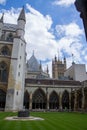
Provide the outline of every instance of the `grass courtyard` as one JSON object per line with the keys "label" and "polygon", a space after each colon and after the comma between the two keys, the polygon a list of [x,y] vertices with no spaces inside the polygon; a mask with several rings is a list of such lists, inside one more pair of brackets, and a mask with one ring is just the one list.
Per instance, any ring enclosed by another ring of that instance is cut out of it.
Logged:
{"label": "grass courtyard", "polygon": [[63,112],[65,113],[55,112],[31,112],[30,115],[32,116],[44,118],[46,120],[40,121],[13,121],[9,121],[5,120],[4,121],[5,117],[14,116],[18,113],[0,112],[0,130],[87,130],[87,114],[73,113],[67,113]]}

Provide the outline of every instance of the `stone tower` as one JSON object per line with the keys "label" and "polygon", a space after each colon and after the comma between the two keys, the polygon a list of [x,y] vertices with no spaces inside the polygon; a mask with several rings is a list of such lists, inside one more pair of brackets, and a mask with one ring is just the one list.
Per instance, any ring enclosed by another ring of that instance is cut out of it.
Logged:
{"label": "stone tower", "polygon": [[24,92],[25,76],[25,66],[26,60],[25,62],[26,58],[25,54],[26,48],[26,43],[24,38],[25,28],[26,21],[25,16],[25,12],[23,7],[20,13],[19,17],[17,21],[17,25],[14,25],[8,24],[9,26],[9,30],[11,34],[11,26],[13,26],[13,29],[14,35],[12,35],[13,37],[11,44],[12,44],[12,48],[10,49],[12,49],[11,54],[9,70],[8,81],[7,93],[6,98],[6,102],[5,109],[6,111],[10,110],[15,111],[13,110],[18,110],[23,109],[23,104]]}
{"label": "stone tower", "polygon": [[54,59],[52,62],[52,77],[58,79],[62,78],[63,76],[64,78],[64,73],[66,69],[66,58],[64,57],[63,63],[58,57],[58,61],[56,55]]}

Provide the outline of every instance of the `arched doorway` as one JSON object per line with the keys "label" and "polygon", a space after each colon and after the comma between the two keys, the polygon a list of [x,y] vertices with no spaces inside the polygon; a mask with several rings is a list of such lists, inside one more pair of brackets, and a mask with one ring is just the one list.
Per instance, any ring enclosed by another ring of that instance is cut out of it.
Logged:
{"label": "arched doorway", "polygon": [[0,88],[0,108],[1,110],[5,108],[6,97],[6,93],[2,90]]}
{"label": "arched doorway", "polygon": [[26,91],[25,90],[24,97],[24,104],[23,104],[25,108],[25,109],[29,109],[29,93]]}
{"label": "arched doorway", "polygon": [[40,89],[38,89],[38,91],[37,89],[33,95],[32,100],[32,109],[46,109],[46,96],[44,92]]}
{"label": "arched doorway", "polygon": [[65,90],[62,96],[62,108],[65,109],[69,109],[69,93]]}
{"label": "arched doorway", "polygon": [[56,92],[54,91],[50,94],[49,103],[49,108],[52,109],[58,109],[59,107],[59,98]]}

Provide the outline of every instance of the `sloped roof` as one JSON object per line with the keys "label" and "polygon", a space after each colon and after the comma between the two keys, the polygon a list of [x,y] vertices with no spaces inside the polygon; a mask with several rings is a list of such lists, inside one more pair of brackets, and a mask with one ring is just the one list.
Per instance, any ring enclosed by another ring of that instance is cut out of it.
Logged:
{"label": "sloped roof", "polygon": [[18,20],[24,20],[26,22],[25,14],[24,7],[23,7],[20,13]]}
{"label": "sloped roof", "polygon": [[33,55],[35,54],[33,54],[30,59],[29,59],[27,63],[27,67],[28,71],[32,71],[34,72],[37,71],[35,72],[40,71],[39,66],[39,64],[35,56]]}

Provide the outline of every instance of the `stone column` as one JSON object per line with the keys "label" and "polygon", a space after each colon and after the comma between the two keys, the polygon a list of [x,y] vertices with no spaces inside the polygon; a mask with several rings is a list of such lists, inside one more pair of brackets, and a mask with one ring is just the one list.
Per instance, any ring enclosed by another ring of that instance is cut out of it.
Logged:
{"label": "stone column", "polygon": [[29,109],[32,110],[32,92],[30,92],[30,98]]}
{"label": "stone column", "polygon": [[75,93],[74,105],[74,111],[77,111],[77,90],[75,90],[75,91],[74,95]]}
{"label": "stone column", "polygon": [[71,91],[69,94],[69,109],[71,112]]}
{"label": "stone column", "polygon": [[49,93],[47,91],[47,110],[49,110]]}
{"label": "stone column", "polygon": [[84,87],[82,87],[82,108],[83,112],[85,108],[85,96],[84,91]]}
{"label": "stone column", "polygon": [[62,93],[60,91],[59,98],[59,109],[61,112],[62,108]]}

